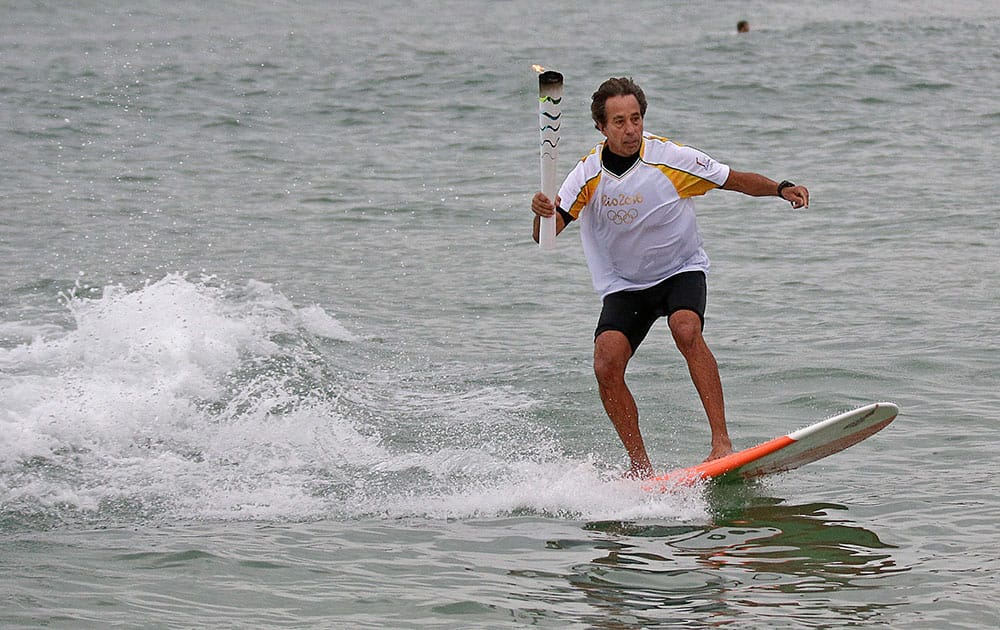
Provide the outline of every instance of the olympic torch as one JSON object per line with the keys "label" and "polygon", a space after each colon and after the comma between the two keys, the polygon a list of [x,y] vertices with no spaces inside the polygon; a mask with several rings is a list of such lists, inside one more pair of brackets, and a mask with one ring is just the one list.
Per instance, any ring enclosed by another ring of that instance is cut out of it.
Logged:
{"label": "olympic torch", "polygon": [[[558,194],[559,183],[557,170],[558,146],[560,137],[561,115],[561,104],[563,93],[563,74],[534,65],[533,69],[539,73],[539,114],[541,190],[554,204]],[[539,244],[542,249],[551,250],[555,248],[556,225],[555,216],[540,218]]]}

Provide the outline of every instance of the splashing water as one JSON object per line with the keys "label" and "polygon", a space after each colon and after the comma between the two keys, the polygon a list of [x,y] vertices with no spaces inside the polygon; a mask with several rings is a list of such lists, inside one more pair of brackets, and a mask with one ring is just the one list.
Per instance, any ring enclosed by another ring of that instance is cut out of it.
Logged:
{"label": "splashing water", "polygon": [[113,285],[95,299],[66,296],[75,327],[55,333],[49,328],[28,342],[1,352],[3,409],[0,413],[0,483],[6,520],[57,523],[76,520],[126,522],[138,519],[301,519],[382,516],[472,517],[516,513],[578,514],[596,518],[637,517],[647,513],[698,514],[702,506],[643,494],[634,483],[620,481],[591,459],[582,461],[566,457],[547,430],[530,423],[531,398],[507,387],[458,382],[453,378],[421,378],[422,368],[391,357],[381,365],[358,360],[359,348],[367,344],[318,306],[298,308],[268,285],[253,281],[238,290],[172,275],[132,291]]}

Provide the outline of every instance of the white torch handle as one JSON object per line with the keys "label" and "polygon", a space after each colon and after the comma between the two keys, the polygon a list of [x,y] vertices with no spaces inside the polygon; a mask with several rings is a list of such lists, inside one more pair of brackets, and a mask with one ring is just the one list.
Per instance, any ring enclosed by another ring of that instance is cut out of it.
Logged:
{"label": "white torch handle", "polygon": [[[546,71],[539,75],[539,114],[541,190],[554,204],[558,194],[559,182],[557,168],[561,120],[561,104],[563,92],[563,76],[555,71]],[[539,244],[543,249],[550,250],[555,249],[556,220],[554,216],[540,218]]]}

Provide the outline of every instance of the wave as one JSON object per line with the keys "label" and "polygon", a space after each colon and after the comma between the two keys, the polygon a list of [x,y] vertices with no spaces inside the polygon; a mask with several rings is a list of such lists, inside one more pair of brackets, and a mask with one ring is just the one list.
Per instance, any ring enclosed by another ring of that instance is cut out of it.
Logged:
{"label": "wave", "polygon": [[0,428],[0,529],[43,528],[79,524],[117,524],[164,520],[289,520],[422,517],[459,518],[531,513],[596,518],[629,518],[647,514],[700,515],[702,508],[686,499],[650,496],[593,456],[575,457],[565,454],[553,430],[533,416],[534,399],[492,379],[480,383],[471,366],[431,365],[353,333],[318,304],[298,308],[269,284],[253,281],[234,289],[207,278],[194,281],[173,274],[136,289],[108,286],[97,297],[63,296],[73,324],[64,329],[45,324],[31,340],[0,352]]}

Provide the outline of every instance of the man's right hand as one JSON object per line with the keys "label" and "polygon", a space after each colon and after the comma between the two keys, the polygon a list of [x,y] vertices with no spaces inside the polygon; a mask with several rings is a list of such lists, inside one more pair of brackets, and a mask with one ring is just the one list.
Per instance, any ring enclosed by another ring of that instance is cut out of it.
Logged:
{"label": "man's right hand", "polygon": [[532,199],[531,208],[534,213],[535,214],[540,217],[549,217],[555,214],[557,204],[558,204],[560,200],[557,196],[556,204],[553,204],[549,198],[541,192],[537,192]]}
{"label": "man's right hand", "polygon": [[535,242],[539,242],[540,223],[540,218],[555,216],[556,232],[557,236],[565,227],[565,221],[563,217],[555,212],[560,199],[558,196],[554,205],[543,192],[537,192],[532,199],[531,209],[534,214],[533,227],[533,238]]}

